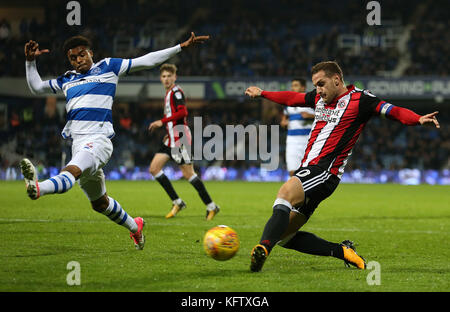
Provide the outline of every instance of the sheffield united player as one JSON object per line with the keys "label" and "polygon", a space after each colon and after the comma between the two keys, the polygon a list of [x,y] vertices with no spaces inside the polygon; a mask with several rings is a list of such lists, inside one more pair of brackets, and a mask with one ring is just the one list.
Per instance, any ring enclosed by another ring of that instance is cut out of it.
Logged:
{"label": "sheffield united player", "polygon": [[273,206],[273,214],[266,224],[259,244],[254,247],[251,253],[251,271],[256,272],[260,271],[271,250],[277,243],[284,248],[292,249],[309,254],[336,257],[360,269],[365,269],[366,265],[365,260],[355,252],[353,242],[347,240],[340,243],[329,242],[307,232],[298,231],[307,221],[322,200],[330,196],[337,187],[354,145],[368,120],[375,115],[398,121],[405,125],[433,125],[438,128],[440,127],[436,118],[437,112],[421,116],[405,108],[397,107],[378,98],[366,90],[360,90],[351,85],[345,86],[341,69],[336,62],[329,61],[316,64],[312,69],[312,81],[316,89],[308,93],[286,92],[268,92],[254,86],[248,88],[245,93],[253,98],[261,96],[282,105],[310,107],[315,109],[315,118],[301,165],[294,175],[280,188]]}
{"label": "sheffield united player", "polygon": [[148,129],[151,131],[164,125],[168,134],[164,138],[159,151],[155,155],[150,165],[149,171],[161,185],[167,193],[172,201],[173,205],[171,210],[166,216],[166,218],[172,218],[181,210],[187,207],[185,202],[179,198],[170,181],[164,173],[162,169],[169,159],[174,160],[178,165],[184,177],[194,186],[206,207],[206,219],[209,220],[213,219],[220,209],[211,199],[203,183],[194,170],[192,161],[186,147],[182,144],[180,139],[183,135],[187,137],[182,141],[189,142],[191,137],[186,118],[188,114],[183,91],[175,82],[177,78],[176,73],[177,69],[175,65],[171,64],[163,64],[160,68],[160,79],[166,91],[164,106],[164,118],[151,123]]}

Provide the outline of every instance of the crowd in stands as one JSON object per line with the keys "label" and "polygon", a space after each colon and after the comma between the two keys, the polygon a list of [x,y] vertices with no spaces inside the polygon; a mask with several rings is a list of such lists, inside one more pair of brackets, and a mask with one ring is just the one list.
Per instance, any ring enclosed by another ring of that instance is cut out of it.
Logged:
{"label": "crowd in stands", "polygon": [[[354,149],[346,170],[397,170],[403,168],[417,168],[421,170],[432,169],[436,170],[449,169],[450,143],[450,120],[445,120],[449,115],[448,110],[440,113],[441,130],[430,127],[407,127],[395,122],[374,117],[367,125]],[[49,117],[39,102],[20,106],[10,112],[9,124],[0,131],[1,148],[14,140],[15,154],[28,157],[45,166],[59,167],[61,163],[61,152],[65,151],[67,155],[67,162],[70,158],[70,143],[62,139],[60,133],[65,121],[56,114]],[[138,103],[132,103],[127,110],[116,108],[113,113],[116,136],[113,139],[114,153],[107,167],[114,168],[123,166],[129,169],[148,166],[153,156],[158,150],[165,131],[161,129],[153,133],[147,131],[148,124],[162,116],[162,108],[139,108]],[[225,131],[225,125],[242,125],[277,124],[281,117],[277,114],[265,118],[250,109],[242,111],[242,106],[228,101],[226,106],[219,102],[197,109],[190,109],[189,122],[192,133],[194,129],[193,120],[195,116],[202,116],[202,128],[210,124],[219,125]],[[247,155],[246,160],[231,160],[219,162],[220,166],[239,168],[247,168],[260,165],[260,160],[249,160]],[[280,127],[279,148],[280,168],[285,169],[285,145],[286,131]],[[1,168],[18,165],[9,156],[1,159]],[[214,161],[197,161],[196,166],[210,166]],[[248,154],[248,141],[246,146]]]}
{"label": "crowd in stands", "polygon": [[437,1],[433,5],[429,6],[426,12],[423,13],[424,18],[417,21],[414,25],[409,43],[409,49],[411,52],[411,66],[406,70],[405,74],[413,76],[428,75],[436,75],[448,77],[450,73],[450,45],[447,43],[450,42],[450,35],[448,31],[450,25],[450,21],[447,14],[450,10],[450,1]]}
{"label": "crowd in stands", "polygon": [[[161,41],[159,37],[165,28],[170,29],[176,35],[171,41],[171,45],[186,39],[192,29],[198,34],[211,34],[212,40],[199,49],[192,49],[181,54],[176,62],[182,64],[179,74],[186,76],[237,76],[241,77],[276,76],[308,76],[311,66],[324,59],[334,59],[340,63],[347,75],[361,76],[374,75],[395,69],[401,55],[396,47],[363,46],[357,54],[348,54],[347,49],[338,47],[337,41],[340,34],[365,35],[382,31],[393,21],[397,21],[402,25],[413,24],[413,29],[408,47],[413,61],[407,71],[407,75],[447,75],[449,71],[448,52],[448,17],[449,2],[444,0],[432,1],[411,0],[406,6],[396,1],[381,1],[382,26],[368,26],[366,20],[369,12],[361,2],[348,0],[340,1],[311,2],[262,0],[242,1],[216,1],[196,0],[187,2],[171,0],[157,1],[82,1],[82,26],[68,26],[65,18],[61,18],[67,11],[65,3],[41,2],[45,10],[45,19],[41,23],[34,19],[21,20],[19,34],[13,35],[10,23],[5,19],[0,21],[0,76],[24,76],[23,45],[30,39],[36,40],[42,48],[50,48],[51,54],[40,57],[38,66],[42,76],[57,76],[68,70],[68,64],[61,50],[62,42],[72,35],[83,34],[92,39],[95,61],[109,56],[118,57],[136,57],[150,51],[167,47],[168,42]],[[119,52],[115,51],[115,42],[122,37],[132,38],[129,50]],[[422,19],[415,20],[411,17],[419,7],[425,5],[426,10],[422,14]],[[145,76],[153,73],[140,72]]]}
{"label": "crowd in stands", "polygon": [[[389,25],[413,25],[407,47],[411,62],[404,74],[408,76],[436,75],[446,77],[450,73],[449,18],[450,2],[446,0],[410,0],[407,5],[399,1],[381,1],[382,26],[368,26],[366,20],[368,12],[360,2],[351,0],[311,2],[284,0],[217,1],[197,0],[188,1],[166,0],[142,1],[138,0],[80,1],[82,8],[82,26],[68,26],[64,17],[67,13],[66,2],[38,1],[45,13],[43,19],[21,19],[18,33],[14,32],[7,18],[0,21],[0,77],[25,77],[23,44],[31,39],[36,40],[42,48],[50,48],[50,54],[39,57],[38,68],[42,77],[59,76],[69,69],[69,65],[61,50],[64,40],[73,35],[83,34],[93,41],[94,61],[110,56],[127,58],[139,56],[150,51],[159,50],[187,39],[191,30],[199,34],[209,34],[213,38],[199,49],[189,49],[170,61],[179,65],[179,76],[254,77],[271,76],[308,77],[311,66],[325,59],[338,60],[347,76],[371,76],[395,69],[403,55],[394,47],[362,46],[358,53],[348,53],[348,49],[340,48],[337,43],[341,34],[365,35],[383,33]],[[375,170],[409,168],[441,170],[449,168],[450,136],[448,110],[439,115],[442,128],[438,131],[431,128],[405,127],[398,123],[379,119],[370,121],[353,151],[347,169]],[[17,158],[6,157],[7,145],[14,148],[13,153],[40,161],[40,165],[60,167],[62,150],[70,157],[70,146],[59,134],[65,123],[62,116],[46,112],[40,99],[27,99],[25,104],[20,104],[20,99],[4,98],[8,106],[6,119],[0,109],[0,169],[17,166]],[[149,123],[163,114],[160,108],[143,108],[137,103],[130,103],[128,110],[114,106],[114,126],[117,134],[113,141],[115,150],[108,166],[146,167],[159,147],[164,131],[150,134],[147,130]],[[189,121],[192,127],[193,116],[203,116],[203,127],[209,124],[225,125],[278,124],[278,115],[268,118],[250,111],[242,111],[242,104],[231,102],[210,101],[204,108],[189,109]],[[229,160],[219,164],[226,167],[245,168],[258,165],[258,161]],[[282,129],[280,135],[280,166],[284,168],[284,146],[286,131]],[[122,38],[131,38],[129,48],[118,52],[116,44]],[[143,75],[158,75],[158,70],[138,72]],[[196,165],[207,166],[212,162],[200,161]],[[167,37],[165,30],[170,32],[169,40],[160,40]]]}

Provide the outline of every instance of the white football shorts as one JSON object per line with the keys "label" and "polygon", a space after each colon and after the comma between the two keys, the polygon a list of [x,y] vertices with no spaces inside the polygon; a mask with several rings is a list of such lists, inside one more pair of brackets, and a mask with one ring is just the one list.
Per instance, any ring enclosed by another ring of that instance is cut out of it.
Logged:
{"label": "white football shorts", "polygon": [[113,150],[113,145],[110,139],[103,135],[78,135],[73,136],[72,151],[72,159],[66,166],[73,165],[78,167],[82,170],[82,174],[78,182],[81,188],[89,199],[90,201],[94,201],[100,198],[106,193],[105,178],[102,168],[106,165],[111,157]]}
{"label": "white football shorts", "polygon": [[302,135],[300,136],[288,136],[286,142],[286,165],[288,171],[294,171],[298,169],[300,165],[303,158],[308,140],[308,135]]}

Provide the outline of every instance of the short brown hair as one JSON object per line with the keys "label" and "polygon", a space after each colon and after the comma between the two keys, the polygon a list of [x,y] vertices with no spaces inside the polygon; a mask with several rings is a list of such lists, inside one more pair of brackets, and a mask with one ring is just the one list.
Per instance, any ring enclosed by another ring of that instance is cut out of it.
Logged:
{"label": "short brown hair", "polygon": [[330,77],[336,74],[339,76],[342,81],[344,82],[342,69],[340,67],[337,62],[333,61],[325,61],[318,63],[312,67],[311,71],[311,75],[313,75],[323,70],[325,72],[326,76]]}
{"label": "short brown hair", "polygon": [[173,74],[176,74],[177,70],[177,69],[176,65],[167,63],[163,64],[160,68],[160,73],[164,72],[162,71],[167,71]]}

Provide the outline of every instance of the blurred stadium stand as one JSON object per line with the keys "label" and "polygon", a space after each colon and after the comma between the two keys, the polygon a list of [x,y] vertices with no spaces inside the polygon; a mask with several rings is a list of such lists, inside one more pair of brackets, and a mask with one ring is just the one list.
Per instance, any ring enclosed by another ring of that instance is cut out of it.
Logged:
{"label": "blurred stadium stand", "polygon": [[[68,69],[68,63],[60,48],[64,40],[73,35],[82,34],[92,38],[95,61],[107,57],[135,57],[151,51],[171,46],[187,38],[191,30],[199,34],[211,34],[212,40],[201,47],[184,52],[170,61],[179,67],[179,81],[188,98],[189,122],[196,116],[203,116],[203,126],[210,124],[226,125],[277,124],[281,107],[273,103],[250,101],[242,96],[245,86],[256,84],[270,90],[287,90],[290,77],[308,77],[311,66],[322,60],[337,60],[343,68],[346,82],[370,89],[378,96],[397,105],[410,108],[421,114],[439,110],[441,129],[405,127],[395,122],[374,118],[367,126],[354,150],[343,181],[364,182],[450,183],[450,131],[449,32],[448,34],[450,1],[391,1],[380,1],[382,10],[382,26],[367,26],[365,3],[347,0],[313,2],[259,0],[241,1],[80,1],[82,8],[82,26],[67,26],[65,1],[17,1],[13,4],[0,4],[0,136],[0,179],[18,179],[17,162],[25,155],[38,163],[43,176],[49,175],[70,157],[69,143],[62,140],[59,134],[65,122],[64,97],[33,97],[26,87],[23,49],[24,43],[30,39],[36,40],[42,48],[49,48],[51,53],[38,58],[38,68],[43,78],[59,76]],[[158,69],[123,79],[118,88],[113,113],[116,136],[113,140],[115,151],[106,169],[111,178],[149,179],[146,168],[159,145],[163,132],[151,136],[146,130],[149,123],[161,117],[163,91],[157,79]],[[275,172],[261,174],[258,161],[250,161],[196,162],[206,179],[282,180],[287,176],[284,166],[284,144],[286,133],[281,129],[280,169]],[[178,172],[169,170],[173,178],[179,177]]]}

